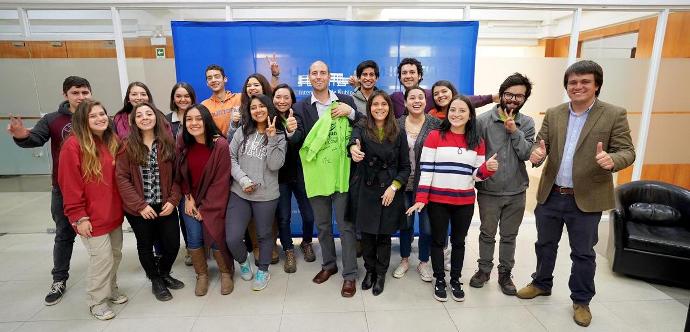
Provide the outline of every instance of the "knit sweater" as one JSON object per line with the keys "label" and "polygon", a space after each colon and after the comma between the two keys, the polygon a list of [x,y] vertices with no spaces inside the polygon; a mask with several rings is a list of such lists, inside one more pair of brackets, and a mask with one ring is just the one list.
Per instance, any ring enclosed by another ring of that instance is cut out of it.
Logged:
{"label": "knit sweater", "polygon": [[427,204],[431,202],[455,205],[464,205],[475,204],[475,194],[474,185],[475,181],[481,181],[491,176],[494,172],[488,170],[485,163],[485,146],[483,141],[473,150],[468,149],[464,134],[455,134],[449,131],[442,139],[439,130],[433,130],[424,142],[419,164],[421,172],[416,195],[416,202]]}

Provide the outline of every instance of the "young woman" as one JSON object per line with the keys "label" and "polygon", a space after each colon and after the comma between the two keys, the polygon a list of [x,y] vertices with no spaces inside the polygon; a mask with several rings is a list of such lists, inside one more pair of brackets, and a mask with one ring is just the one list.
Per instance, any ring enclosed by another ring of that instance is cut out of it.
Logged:
{"label": "young woman", "polygon": [[[175,144],[182,141],[178,139],[178,135],[181,135],[182,130],[179,130],[186,110],[196,103],[196,95],[192,86],[185,82],[179,82],[172,87],[170,99],[170,113],[166,114],[166,120],[170,123]],[[187,234],[182,213],[184,210],[184,200],[181,199],[178,206],[178,212],[180,228],[185,244],[185,248],[188,248]],[[188,266],[192,266],[191,256],[188,249],[186,251],[184,263]]]}
{"label": "young woman", "polygon": [[227,141],[216,126],[208,109],[200,103],[188,109],[183,119],[182,132],[183,147],[178,159],[178,180],[185,199],[183,216],[188,236],[188,246],[197,276],[195,294],[200,297],[207,293],[209,284],[208,271],[204,247],[211,247],[220,272],[221,287],[220,291],[222,295],[230,294],[234,288],[233,275],[234,267],[232,258],[225,244],[225,215],[230,187],[230,155]]}
{"label": "young woman", "polygon": [[[420,175],[419,162],[423,145],[426,138],[432,130],[437,129],[442,121],[424,112],[426,105],[425,91],[417,86],[406,90],[405,99],[406,113],[398,121],[398,126],[405,131],[409,150],[409,158],[411,166],[411,172],[404,190],[407,208],[414,204],[416,188]],[[429,262],[429,255],[431,237],[430,226],[427,212],[424,208],[417,216],[419,223],[419,239],[418,243],[419,253],[419,264],[416,269],[422,280],[428,282],[432,281],[433,276]],[[402,278],[409,268],[409,258],[414,237],[414,223],[415,215],[410,215],[405,226],[400,229],[400,248],[401,262],[393,273],[393,277]]]}
{"label": "young woman", "polygon": [[446,118],[451,99],[459,94],[456,89],[452,83],[446,80],[440,80],[433,84],[431,90],[433,98],[434,106],[429,112],[428,114],[441,120]]}
{"label": "young woman", "polygon": [[135,106],[142,103],[147,102],[154,104],[152,96],[148,87],[142,82],[135,81],[129,84],[127,88],[122,108],[115,115],[113,119],[115,132],[120,139],[126,138],[130,131],[130,127],[129,116]]}
{"label": "young woman", "polygon": [[464,301],[464,292],[460,282],[465,250],[465,239],[473,215],[475,198],[474,182],[483,180],[494,174],[498,167],[495,155],[485,161],[485,146],[478,133],[475,110],[467,97],[458,95],[451,100],[447,118],[443,120],[439,129],[432,131],[424,142],[419,165],[421,172],[416,195],[416,203],[406,211],[408,215],[421,211],[427,204],[431,228],[431,258],[435,281],[434,296],[438,301],[446,301],[447,297],[443,256],[443,248],[450,220],[451,232],[451,274],[450,281],[452,298],[457,301]]}
{"label": "young woman", "polygon": [[258,270],[251,289],[258,291],[265,288],[270,280],[269,266],[271,261],[271,250],[275,244],[272,232],[279,195],[278,174],[285,160],[286,143],[283,125],[269,96],[260,94],[251,96],[247,113],[243,114],[245,121],[240,130],[235,131],[230,146],[233,182],[226,215],[226,240],[232,254],[240,264],[240,274],[243,280],[251,280],[253,276],[246,247],[243,241],[249,220],[253,217],[255,222],[259,249]]}
{"label": "young woman", "polygon": [[[288,273],[296,273],[296,262],[290,224],[292,209],[291,204],[293,193],[297,202],[302,219],[302,241],[300,245],[305,261],[310,262],[315,261],[315,255],[312,246],[312,241],[314,222],[314,216],[312,208],[308,200],[304,183],[303,173],[299,155],[299,148],[288,140],[285,162],[279,173],[279,184],[280,196],[277,211],[280,241],[286,257],[283,270]],[[296,101],[294,92],[288,84],[279,84],[274,91],[273,102],[279,114],[288,135],[296,130],[297,124],[292,112],[292,106]]]}
{"label": "young woman", "polygon": [[115,170],[115,157],[118,147],[118,141],[106,112],[100,102],[87,99],[80,103],[72,118],[72,135],[63,143],[59,157],[61,161],[58,170],[58,182],[64,197],[64,212],[80,237],[89,254],[89,262],[86,279],[87,299],[91,314],[99,320],[107,320],[115,317],[114,311],[110,308],[109,303],[121,304],[127,302],[128,298],[118,290],[116,274],[122,255],[121,251],[123,239],[121,226],[123,221],[122,201],[117,189]]}
{"label": "young woman", "polygon": [[[139,260],[147,276],[152,281],[152,292],[159,301],[167,301],[173,298],[168,289],[181,289],[185,284],[169,275],[179,249],[178,217],[175,208],[180,200],[180,188],[173,180],[174,176],[175,146],[171,136],[165,131],[163,115],[149,102],[136,105],[130,115],[130,133],[123,143],[123,147],[118,154],[116,167],[117,183],[123,201],[125,213],[136,237]],[[159,243],[161,256],[159,262],[155,265],[152,247],[155,241]]]}
{"label": "young woman", "polygon": [[367,119],[353,129],[349,148],[353,161],[358,164],[353,180],[355,184],[350,188],[354,209],[354,217],[362,236],[361,240],[366,273],[361,285],[362,290],[372,289],[373,295],[378,296],[383,290],[390,259],[391,245],[391,234],[397,231],[405,218],[404,213],[405,203],[402,190],[410,175],[410,166],[408,146],[405,132],[399,128],[396,122],[391,99],[385,92],[379,90],[374,92],[367,102]]}

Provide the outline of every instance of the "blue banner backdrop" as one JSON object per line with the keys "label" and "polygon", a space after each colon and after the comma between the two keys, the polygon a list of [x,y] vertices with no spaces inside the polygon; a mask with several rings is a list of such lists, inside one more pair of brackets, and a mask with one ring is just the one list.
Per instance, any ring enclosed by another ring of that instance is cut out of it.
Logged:
{"label": "blue banner backdrop", "polygon": [[[473,94],[478,21],[450,22],[414,22],[398,21],[374,22],[319,20],[299,22],[198,22],[171,21],[173,35],[177,80],[190,83],[196,91],[198,102],[209,97],[211,93],[206,84],[204,69],[210,64],[217,64],[223,67],[228,78],[227,89],[234,92],[240,91],[247,76],[258,72],[270,79],[270,68],[267,58],[276,55],[281,69],[280,82],[290,84],[299,98],[311,95],[311,89],[307,75],[309,65],[316,60],[322,60],[328,64],[331,74],[330,88],[336,92],[351,94],[352,90],[346,81],[361,61],[369,59],[376,61],[380,69],[380,77],[376,86],[390,93],[401,90],[397,75],[397,65],[402,58],[413,57],[422,62],[424,72],[422,86],[427,88],[440,79],[450,80],[462,94]],[[293,198],[293,234],[301,234],[301,219]]]}

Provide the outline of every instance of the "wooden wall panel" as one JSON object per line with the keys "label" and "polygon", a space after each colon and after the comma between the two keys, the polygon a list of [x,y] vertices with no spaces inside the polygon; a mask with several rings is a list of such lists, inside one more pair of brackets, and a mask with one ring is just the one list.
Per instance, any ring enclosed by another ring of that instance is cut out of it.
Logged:
{"label": "wooden wall panel", "polygon": [[[644,164],[641,176],[641,180],[655,180],[669,183],[689,189],[690,189],[690,164]],[[631,181],[633,168],[632,166],[618,172],[617,184],[623,184]]]}
{"label": "wooden wall panel", "polygon": [[[0,58],[30,58],[30,54],[28,45],[24,42],[0,41]],[[16,46],[15,43],[19,43],[24,46]]]}
{"label": "wooden wall panel", "polygon": [[32,41],[27,43],[30,50],[31,58],[67,58],[67,52],[65,42],[39,41]]}
{"label": "wooden wall panel", "polygon": [[116,51],[113,41],[67,41],[66,43],[68,58],[116,58]]}

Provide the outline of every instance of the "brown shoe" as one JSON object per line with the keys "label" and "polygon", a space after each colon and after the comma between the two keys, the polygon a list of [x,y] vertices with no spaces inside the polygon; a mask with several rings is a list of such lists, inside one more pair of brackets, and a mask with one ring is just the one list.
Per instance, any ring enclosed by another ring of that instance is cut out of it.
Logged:
{"label": "brown shoe", "polygon": [[490,279],[490,274],[486,272],[480,271],[482,270],[477,270],[476,272],[471,278],[469,283],[471,287],[478,288],[482,288],[486,282]]}
{"label": "brown shoe", "polygon": [[323,269],[313,278],[313,282],[319,284],[320,284],[328,280],[330,277],[338,272],[338,270],[337,266],[331,269]]}
{"label": "brown shoe", "polygon": [[551,291],[546,291],[539,288],[530,283],[531,284],[529,284],[518,291],[517,290],[516,296],[521,299],[532,299],[538,296],[549,296],[551,295]]}
{"label": "brown shoe", "polygon": [[341,296],[349,298],[349,297],[353,297],[356,292],[356,284],[354,280],[344,280],[341,291]]}
{"label": "brown shoe", "polygon": [[512,296],[516,295],[517,291],[515,286],[512,280],[510,271],[505,271],[507,272],[499,272],[498,284],[499,284],[503,293],[507,295]]}
{"label": "brown shoe", "polygon": [[230,294],[234,290],[233,271],[228,264],[222,254],[219,250],[213,250],[213,254],[218,266],[220,273],[221,288],[220,292],[222,295],[226,295]]}
{"label": "brown shoe", "polygon": [[313,248],[311,243],[303,242],[300,245],[302,251],[304,256],[304,260],[307,262],[314,262],[316,258],[314,253]]}
{"label": "brown shoe", "polygon": [[208,267],[206,261],[205,252],[205,248],[200,248],[196,249],[191,249],[189,250],[193,265],[197,276],[195,288],[195,296],[203,296],[207,294],[209,284],[208,271]]}
{"label": "brown shoe", "polygon": [[294,253],[294,249],[290,249],[285,251],[286,259],[285,257],[284,267],[284,271],[287,273],[295,273],[296,271],[296,258]]}
{"label": "brown shoe", "polygon": [[589,306],[582,304],[573,304],[574,313],[573,318],[576,324],[585,327],[589,326],[591,322],[592,318]]}

